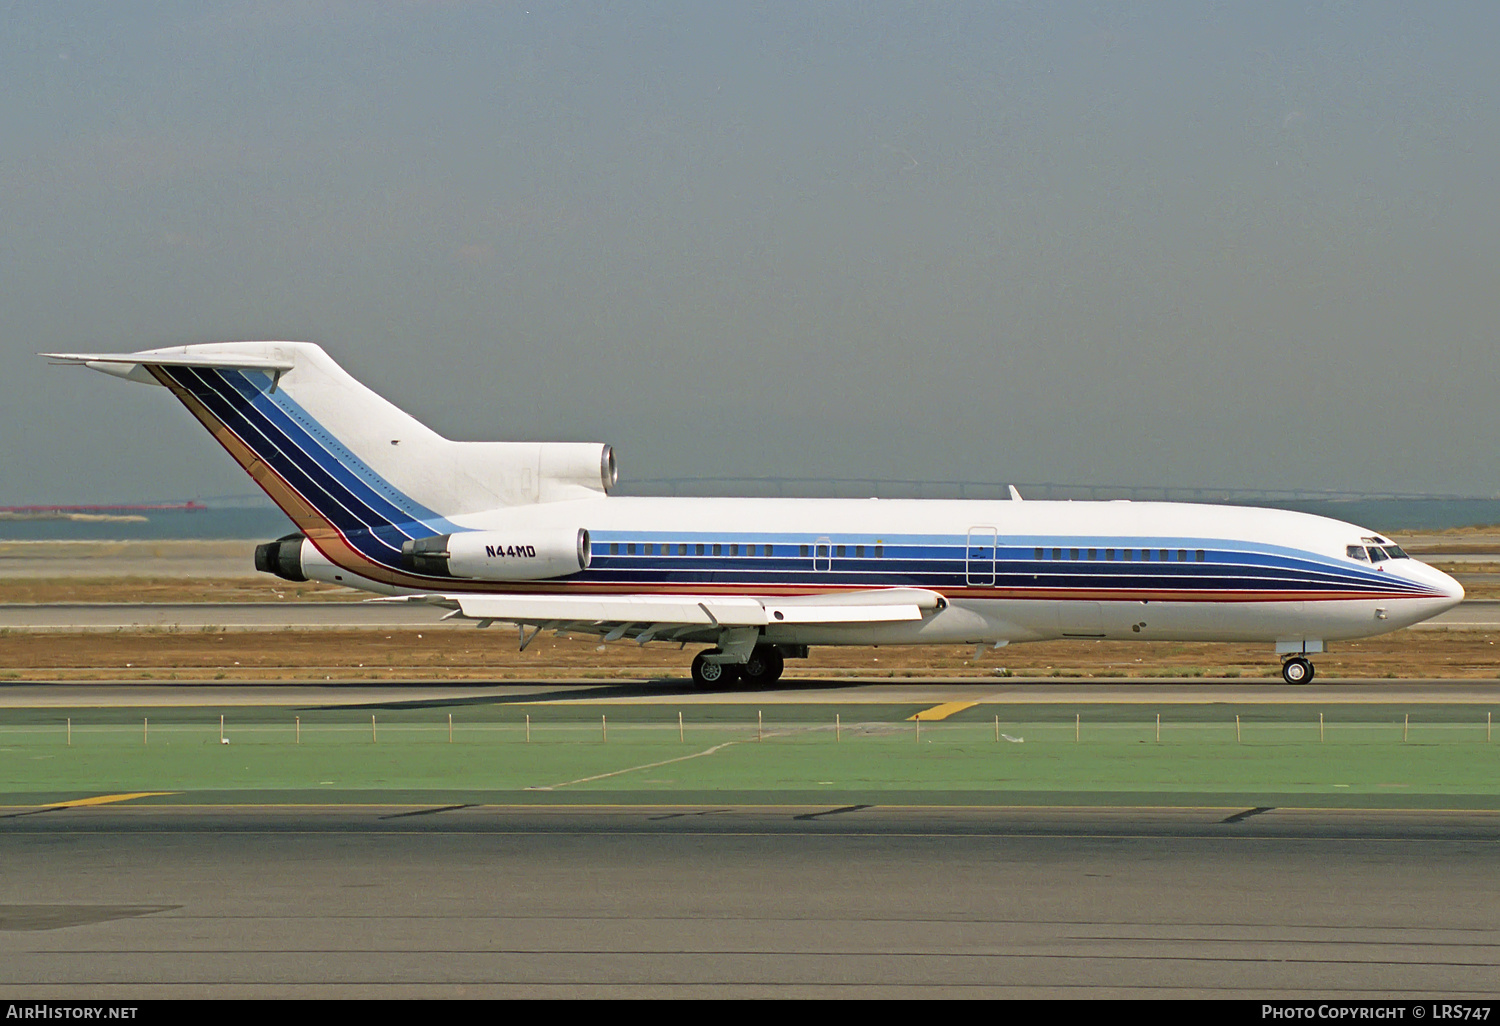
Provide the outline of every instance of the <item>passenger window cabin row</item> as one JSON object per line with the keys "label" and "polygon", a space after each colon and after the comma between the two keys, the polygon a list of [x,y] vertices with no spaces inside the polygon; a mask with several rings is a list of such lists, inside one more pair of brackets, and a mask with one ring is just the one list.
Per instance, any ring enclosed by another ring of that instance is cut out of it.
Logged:
{"label": "passenger window cabin row", "polygon": [[805,558],[813,556],[815,547],[817,558],[883,558],[883,544],[870,545],[834,545],[827,543],[792,545],[722,543],[624,543],[612,542],[609,546],[609,555],[684,556],[727,556]]}
{"label": "passenger window cabin row", "polygon": [[[1050,559],[1058,561],[1087,560],[1161,562],[1172,562],[1172,550],[1096,548],[1051,548]],[[1205,550],[1191,550],[1177,549],[1175,562],[1203,562],[1206,557]],[[1039,547],[1035,549],[1034,556],[1036,560],[1046,560],[1048,550]]]}
{"label": "passenger window cabin row", "polygon": [[[610,542],[608,555],[681,556],[779,557],[818,558],[884,558],[884,544],[866,546],[824,543],[792,545],[722,543],[660,543]],[[1050,559],[1055,561],[1080,560],[1163,562],[1174,561],[1172,549],[1051,548]],[[1205,550],[1179,550],[1174,553],[1176,562],[1205,561]],[[1049,550],[1039,547],[1034,550],[1035,560],[1048,560]],[[1353,557],[1355,547],[1351,546],[1348,550]]]}

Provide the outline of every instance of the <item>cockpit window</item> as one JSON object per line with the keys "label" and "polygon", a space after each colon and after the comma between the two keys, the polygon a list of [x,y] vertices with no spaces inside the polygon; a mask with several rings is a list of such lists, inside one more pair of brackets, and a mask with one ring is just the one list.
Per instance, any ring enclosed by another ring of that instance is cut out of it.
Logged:
{"label": "cockpit window", "polygon": [[1350,545],[1346,547],[1346,555],[1350,558],[1362,561],[1368,561],[1368,556],[1363,545]]}
{"label": "cockpit window", "polygon": [[1365,544],[1365,555],[1360,554],[1360,546],[1346,546],[1346,553],[1351,558],[1365,560],[1376,563],[1391,559],[1407,559],[1412,558],[1398,546],[1378,537],[1367,537],[1362,539]]}

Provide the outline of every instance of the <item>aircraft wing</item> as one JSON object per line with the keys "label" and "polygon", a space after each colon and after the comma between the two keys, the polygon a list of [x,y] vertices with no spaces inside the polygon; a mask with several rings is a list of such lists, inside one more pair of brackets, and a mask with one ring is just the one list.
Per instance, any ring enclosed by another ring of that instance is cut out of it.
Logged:
{"label": "aircraft wing", "polygon": [[496,621],[565,632],[597,633],[612,641],[626,636],[638,640],[714,640],[720,630],[786,624],[866,624],[921,620],[925,611],[941,608],[947,602],[935,591],[895,588],[779,599],[744,596],[702,595],[585,595],[465,593],[408,596],[402,599],[451,608],[449,616],[477,620],[481,627]]}

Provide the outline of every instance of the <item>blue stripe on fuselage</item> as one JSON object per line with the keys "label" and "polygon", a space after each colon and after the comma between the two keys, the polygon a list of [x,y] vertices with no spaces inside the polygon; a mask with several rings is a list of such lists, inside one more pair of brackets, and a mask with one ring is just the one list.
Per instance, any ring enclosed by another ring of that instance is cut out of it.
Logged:
{"label": "blue stripe on fuselage", "polygon": [[396,570],[400,565],[400,545],[403,540],[460,530],[445,519],[399,491],[334,438],[284,392],[269,393],[270,377],[260,372],[226,371],[186,368],[164,368],[178,384],[187,389],[367,558]]}
{"label": "blue stripe on fuselage", "polygon": [[[1017,546],[1008,538],[993,561],[986,545],[979,559],[966,558],[974,551],[963,535],[951,536],[906,536],[846,536],[831,544],[827,538],[766,532],[714,535],[701,532],[594,532],[594,560],[589,571],[569,577],[570,581],[648,586],[728,584],[751,590],[757,585],[832,587],[925,587],[948,591],[972,588],[1221,592],[1344,592],[1350,595],[1399,592],[1426,594],[1426,586],[1372,568],[1344,566],[1321,555],[1273,545],[1249,552],[1239,543],[1202,539],[1150,539],[1155,544],[1141,545],[1142,539],[1035,539],[1049,555],[1052,548],[1109,549],[1136,549],[1205,551],[1205,560],[1035,559],[1035,545]],[[721,555],[675,554],[678,545],[720,545]],[[729,545],[755,545],[761,554],[769,542],[773,555],[727,555]],[[881,557],[851,555],[857,545],[881,546]],[[668,546],[665,554],[644,555],[644,545]],[[608,552],[611,543],[622,550],[633,543],[641,553]],[[820,546],[834,553],[842,545],[846,554],[811,556]],[[1216,549],[1214,544],[1242,547]]]}

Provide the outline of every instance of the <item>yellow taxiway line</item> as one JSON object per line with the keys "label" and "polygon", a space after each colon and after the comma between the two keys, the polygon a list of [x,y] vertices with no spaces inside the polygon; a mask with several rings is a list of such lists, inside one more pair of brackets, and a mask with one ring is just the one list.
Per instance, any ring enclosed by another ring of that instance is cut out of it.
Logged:
{"label": "yellow taxiway line", "polygon": [[127,801],[147,797],[171,795],[179,792],[139,792],[107,795],[103,795],[50,804],[46,808],[64,808],[93,806]]}
{"label": "yellow taxiway line", "polygon": [[980,703],[974,702],[948,702],[918,712],[907,719],[926,722],[943,720],[954,714],[975,706]]}

